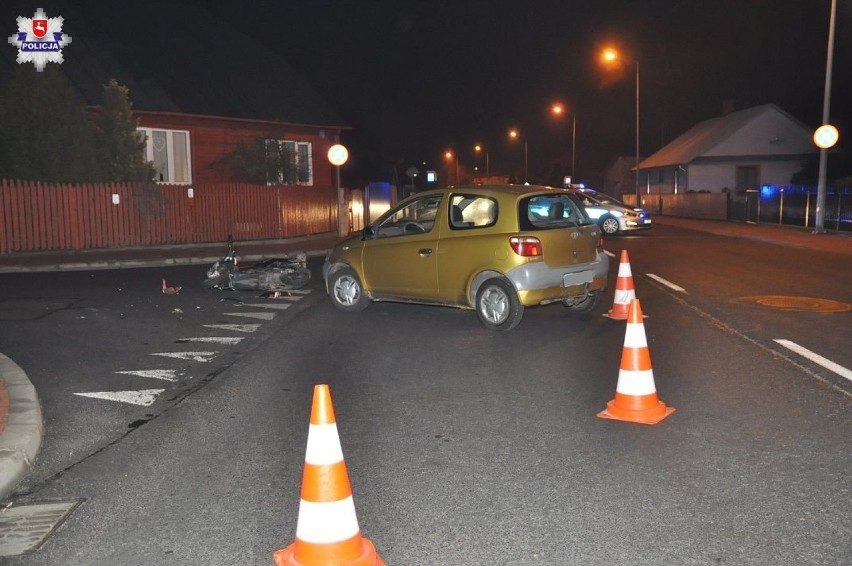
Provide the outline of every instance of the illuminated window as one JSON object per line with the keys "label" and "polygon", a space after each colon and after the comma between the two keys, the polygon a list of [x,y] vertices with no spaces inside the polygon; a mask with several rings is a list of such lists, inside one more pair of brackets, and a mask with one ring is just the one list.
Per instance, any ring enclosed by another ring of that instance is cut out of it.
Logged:
{"label": "illuminated window", "polygon": [[162,183],[183,184],[188,184],[192,182],[190,154],[191,156],[189,131],[140,128],[136,130],[144,134],[146,143],[145,152],[145,159],[152,163],[156,172],[155,180]]}

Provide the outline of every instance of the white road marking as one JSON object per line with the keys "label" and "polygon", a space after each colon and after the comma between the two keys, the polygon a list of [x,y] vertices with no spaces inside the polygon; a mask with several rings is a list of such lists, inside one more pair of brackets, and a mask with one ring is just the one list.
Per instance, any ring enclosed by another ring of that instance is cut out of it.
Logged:
{"label": "white road marking", "polygon": [[186,337],[178,339],[180,341],[198,342],[207,343],[217,343],[231,345],[236,344],[242,341],[244,337]]}
{"label": "white road marking", "polygon": [[679,292],[686,293],[685,289],[665,279],[654,274],[648,273],[647,276],[652,279],[674,290]]}
{"label": "white road marking", "polygon": [[186,359],[201,362],[208,362],[218,353],[216,352],[202,351],[204,352],[176,352],[154,353],[150,355],[169,357],[180,359]]}
{"label": "white road marking", "polygon": [[156,369],[154,370],[140,370],[120,371],[114,372],[119,374],[134,375],[142,377],[158,379],[174,382],[178,380],[178,376],[176,370],[166,369]]}
{"label": "white road marking", "polygon": [[204,327],[218,329],[227,330],[231,330],[241,332],[249,333],[257,331],[261,324],[246,324],[242,325],[236,324],[214,324],[212,325],[203,325]]}
{"label": "white road marking", "polygon": [[283,310],[289,308],[291,305],[287,303],[281,304],[263,303],[265,304],[252,304],[244,303],[243,306],[272,309]]}
{"label": "white road marking", "polygon": [[164,389],[152,389],[148,390],[128,391],[101,392],[81,393],[74,393],[74,395],[91,398],[121,402],[142,406],[148,406],[154,403],[158,395],[165,391]]}
{"label": "white road marking", "polygon": [[819,365],[851,381],[852,381],[852,370],[844,367],[791,341],[783,339],[774,339],[775,342],[806,358]]}
{"label": "white road marking", "polygon": [[275,313],[263,312],[247,312],[243,313],[223,313],[228,316],[233,316],[250,318],[262,320],[271,320],[275,317]]}

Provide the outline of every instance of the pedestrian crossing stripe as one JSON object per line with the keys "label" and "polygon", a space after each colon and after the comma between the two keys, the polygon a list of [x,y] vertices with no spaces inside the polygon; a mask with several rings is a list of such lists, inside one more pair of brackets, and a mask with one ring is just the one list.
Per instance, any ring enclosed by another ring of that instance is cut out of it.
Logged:
{"label": "pedestrian crossing stripe", "polygon": [[154,403],[158,395],[164,392],[166,389],[148,389],[150,390],[126,391],[100,392],[74,393],[74,395],[85,397],[119,402],[142,406],[149,406]]}
{"label": "pedestrian crossing stripe", "polygon": [[289,308],[291,306],[289,303],[279,304],[268,303],[260,304],[253,304],[243,303],[243,306],[271,309],[282,310]]}
{"label": "pedestrian crossing stripe", "polygon": [[120,371],[114,372],[119,374],[132,375],[149,378],[159,379],[174,382],[178,380],[177,370],[168,369],[157,369],[153,370],[134,370]]}
{"label": "pedestrian crossing stripe", "polygon": [[261,324],[215,324],[213,325],[203,325],[204,327],[225,330],[231,330],[240,332],[251,333],[257,331]]}
{"label": "pedestrian crossing stripe", "polygon": [[202,351],[200,352],[173,352],[153,353],[150,355],[169,357],[180,359],[186,359],[201,362],[209,362],[218,352]]}
{"label": "pedestrian crossing stripe", "polygon": [[248,312],[244,313],[223,313],[227,316],[232,316],[250,318],[262,320],[271,320],[275,317],[275,313],[263,312]]}
{"label": "pedestrian crossing stripe", "polygon": [[176,340],[178,342],[193,342],[216,343],[231,345],[237,344],[243,340],[243,337],[189,337]]}

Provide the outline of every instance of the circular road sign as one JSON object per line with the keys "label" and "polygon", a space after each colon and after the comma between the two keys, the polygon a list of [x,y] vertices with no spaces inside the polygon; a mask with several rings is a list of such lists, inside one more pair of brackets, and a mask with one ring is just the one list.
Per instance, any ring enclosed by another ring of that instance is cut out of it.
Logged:
{"label": "circular road sign", "polygon": [[836,127],[829,124],[821,126],[815,130],[813,137],[814,142],[820,149],[827,149],[833,147],[837,142],[839,138],[839,133]]}
{"label": "circular road sign", "polygon": [[348,150],[344,146],[339,144],[335,144],[329,148],[327,155],[330,163],[336,166],[340,166],[347,162],[348,156]]}

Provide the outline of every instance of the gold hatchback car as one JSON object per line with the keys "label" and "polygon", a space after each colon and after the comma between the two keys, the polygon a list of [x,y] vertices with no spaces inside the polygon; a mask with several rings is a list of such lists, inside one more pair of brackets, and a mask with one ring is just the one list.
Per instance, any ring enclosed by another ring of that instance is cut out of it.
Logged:
{"label": "gold hatchback car", "polygon": [[515,185],[460,186],[417,193],[401,201],[357,236],[337,244],[327,257],[322,271],[326,290],[334,306],[344,311],[361,311],[372,301],[392,301],[442,305],[476,310],[481,322],[491,330],[508,330],[520,323],[525,307],[560,302],[573,312],[584,313],[596,308],[608,282],[609,260],[602,250],[602,231],[587,215],[576,192],[541,186]]}

